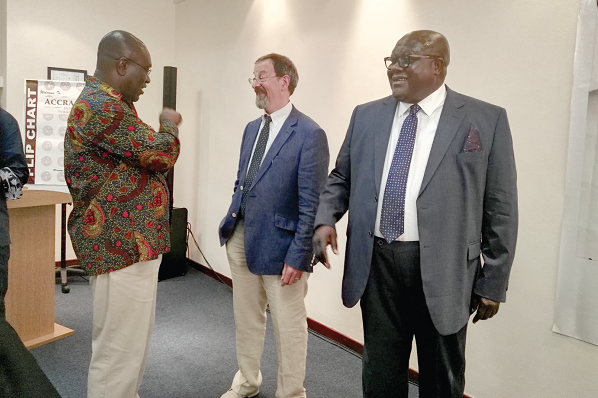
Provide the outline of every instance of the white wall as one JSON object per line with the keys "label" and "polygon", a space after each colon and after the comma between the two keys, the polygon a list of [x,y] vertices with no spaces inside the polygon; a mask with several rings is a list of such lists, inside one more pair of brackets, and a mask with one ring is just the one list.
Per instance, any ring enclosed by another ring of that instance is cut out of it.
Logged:
{"label": "white wall", "polygon": [[[6,0],[0,0],[0,76],[4,82],[5,81],[6,69],[6,42],[7,44],[6,37],[7,32],[6,19]],[[3,107],[5,103],[5,91],[1,84],[0,87],[0,107]]]}
{"label": "white wall", "polygon": [[[413,29],[432,29],[444,33],[451,44],[452,56],[447,82],[453,89],[507,108],[513,134],[518,168],[520,200],[520,237],[507,300],[496,318],[470,326],[467,351],[467,392],[476,397],[598,397],[598,383],[594,382],[598,361],[598,347],[552,333],[560,227],[562,214],[572,68],[578,0],[563,0],[549,4],[540,0],[491,2],[466,0],[409,1],[405,0],[226,0],[214,1],[186,0],[176,5],[176,63],[179,68],[179,109],[186,120],[182,132],[183,152],[177,166],[176,205],[188,207],[194,233],[215,271],[230,275],[224,249],[218,247],[217,228],[228,207],[236,174],[241,134],[246,123],[261,114],[253,104],[254,96],[246,80],[257,57],[273,51],[288,55],[297,65],[301,79],[292,100],[298,108],[315,119],[328,133],[332,158],[337,156],[353,106],[390,94],[382,60],[402,35]],[[363,340],[359,309],[343,309],[340,300],[343,250],[329,273],[319,266],[310,280],[310,291],[307,298],[309,316],[357,340]],[[192,259],[204,263],[196,249],[191,250]],[[344,235],[345,223],[338,225],[340,235]]]}
{"label": "white wall", "polygon": [[175,6],[171,0],[138,0],[134,1],[104,0],[96,3],[72,0],[7,0],[7,78],[5,82],[7,94],[7,108],[22,124],[23,116],[24,79],[46,79],[48,66],[87,70],[88,74],[94,74],[97,46],[100,40],[109,31],[120,29],[133,33],[146,44],[152,57],[153,67],[152,81],[141,100],[137,105],[138,114],[149,123],[157,126],[162,103],[162,68],[166,65],[171,65],[174,60],[174,28]]}

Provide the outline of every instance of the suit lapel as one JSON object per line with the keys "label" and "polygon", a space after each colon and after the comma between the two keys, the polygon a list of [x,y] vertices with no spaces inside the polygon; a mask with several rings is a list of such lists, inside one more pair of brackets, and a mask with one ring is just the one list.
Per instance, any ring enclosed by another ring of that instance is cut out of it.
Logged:
{"label": "suit lapel", "polygon": [[298,112],[294,106],[293,106],[292,110],[273,142],[267,153],[266,153],[250,188],[250,190],[255,186],[260,179],[269,168],[272,162],[284,144],[286,142],[293,132],[298,120]]}
{"label": "suit lapel", "polygon": [[399,99],[390,96],[383,99],[383,106],[379,108],[375,126],[373,126],[374,132],[374,162],[375,182],[376,192],[380,192],[380,187],[383,169],[394,117]]}
{"label": "suit lapel", "polygon": [[447,94],[430,153],[419,194],[420,196],[432,178],[459,128],[466,113],[463,107],[464,105],[458,94],[451,90],[447,86]]}

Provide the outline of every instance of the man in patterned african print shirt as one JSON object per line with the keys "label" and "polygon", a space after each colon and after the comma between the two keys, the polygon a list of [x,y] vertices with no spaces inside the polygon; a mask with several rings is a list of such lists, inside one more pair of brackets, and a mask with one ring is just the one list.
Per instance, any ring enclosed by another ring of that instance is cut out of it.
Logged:
{"label": "man in patterned african print shirt", "polygon": [[66,180],[73,199],[74,208],[69,218],[68,229],[79,263],[90,276],[93,300],[92,356],[88,378],[88,398],[138,398],[137,392],[143,376],[155,314],[156,288],[162,253],[169,251],[170,241],[168,191],[164,173],[174,166],[179,154],[178,125],[181,121],[181,115],[171,109],[165,109],[160,116],[160,128],[157,132],[138,118],[134,104],[150,81],[151,57],[145,45],[129,32],[114,31],[107,34],[99,43],[97,65],[94,76],[87,79],[85,87],[71,110],[65,142],[65,162]]}

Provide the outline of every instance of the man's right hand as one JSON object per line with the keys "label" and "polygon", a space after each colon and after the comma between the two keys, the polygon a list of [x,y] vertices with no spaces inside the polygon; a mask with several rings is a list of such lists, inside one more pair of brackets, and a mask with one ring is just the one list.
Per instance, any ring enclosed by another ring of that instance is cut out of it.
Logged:
{"label": "man's right hand", "polygon": [[176,125],[178,126],[182,121],[182,117],[181,114],[174,110],[170,108],[164,108],[160,116],[160,119],[164,118],[170,121]]}
{"label": "man's right hand", "polygon": [[322,225],[317,228],[314,233],[313,238],[314,259],[311,265],[314,265],[320,262],[328,269],[331,267],[327,257],[326,247],[331,244],[333,254],[338,254],[337,247],[337,237],[335,228],[330,226]]}

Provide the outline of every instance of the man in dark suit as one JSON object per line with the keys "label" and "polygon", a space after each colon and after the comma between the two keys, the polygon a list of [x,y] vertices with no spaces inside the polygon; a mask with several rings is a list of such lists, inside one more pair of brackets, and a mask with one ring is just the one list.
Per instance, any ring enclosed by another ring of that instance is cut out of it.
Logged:
{"label": "man in dark suit", "polygon": [[289,58],[278,54],[269,54],[258,59],[254,66],[254,77],[249,80],[256,94],[256,106],[265,111],[264,115],[246,126],[242,140],[239,166],[231,205],[219,228],[220,242],[226,246],[232,276],[238,368],[231,387],[221,398],[253,397],[258,394],[262,379],[260,366],[266,323],[266,308],[268,304],[272,316],[279,361],[276,398],[306,398],[304,385],[307,347],[307,324],[304,298],[307,292],[307,279],[311,269],[313,226],[319,195],[326,179],[329,161],[327,138],[323,130],[311,119],[297,110],[289,101],[299,79],[296,68]]}
{"label": "man in dark suit", "polygon": [[343,285],[343,302],[349,308],[361,300],[364,328],[363,383],[364,398],[407,397],[408,362],[413,336],[417,340],[420,397],[463,397],[464,385],[466,327],[470,314],[477,311],[473,322],[494,316],[505,299],[509,275],[514,255],[518,222],[515,164],[506,110],[454,92],[444,85],[450,55],[448,42],[443,35],[432,31],[413,31],[399,40],[390,57],[385,58],[392,96],[358,106],[353,113],[346,137],[321,197],[315,223],[314,248],[317,260],[329,267],[326,251],[328,243],[337,253],[335,224],[348,209],[349,216]]}
{"label": "man in dark suit", "polygon": [[22,187],[27,181],[29,174],[28,168],[23,150],[22,140],[18,124],[12,115],[0,108],[0,181],[3,185],[0,189],[0,397],[13,398],[60,398],[58,393],[40,368],[32,354],[24,346],[16,332],[6,320],[4,299],[8,288],[8,262],[10,254],[10,243],[8,211],[6,201],[21,198]]}
{"label": "man in dark suit", "polygon": [[22,140],[18,124],[12,115],[0,107],[0,181],[2,185],[0,192],[0,318],[5,319],[5,306],[4,299],[8,286],[8,266],[10,238],[9,233],[9,216],[7,206],[7,200],[13,200],[21,198],[22,186],[26,184],[29,174],[28,168],[23,150]]}

